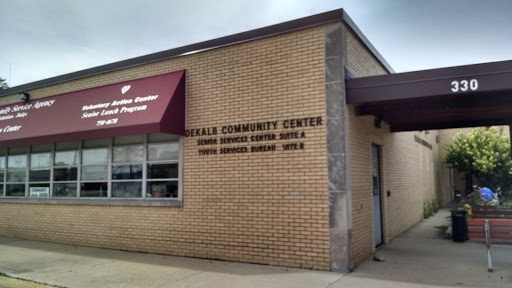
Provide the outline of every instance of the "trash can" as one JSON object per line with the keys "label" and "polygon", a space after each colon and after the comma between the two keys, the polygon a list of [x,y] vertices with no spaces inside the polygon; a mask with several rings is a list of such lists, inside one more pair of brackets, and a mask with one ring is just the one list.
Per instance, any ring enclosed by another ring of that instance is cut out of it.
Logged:
{"label": "trash can", "polygon": [[466,216],[467,211],[463,210],[451,210],[452,224],[452,235],[453,241],[458,242],[464,242],[469,239],[468,236],[468,229],[467,225]]}

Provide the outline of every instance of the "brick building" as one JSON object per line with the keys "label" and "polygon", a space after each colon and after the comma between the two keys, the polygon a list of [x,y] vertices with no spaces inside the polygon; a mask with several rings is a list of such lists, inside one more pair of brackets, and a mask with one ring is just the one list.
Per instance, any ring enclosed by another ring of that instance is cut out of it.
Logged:
{"label": "brick building", "polygon": [[145,252],[336,271],[348,271],[372,255],[377,246],[390,240],[422,219],[424,203],[435,200],[439,191],[439,149],[434,131],[391,133],[388,124],[378,122],[374,116],[356,116],[355,106],[345,104],[345,79],[392,73],[392,70],[342,9],[85,70],[11,88],[0,93],[0,175],[3,180],[0,201],[0,236]]}

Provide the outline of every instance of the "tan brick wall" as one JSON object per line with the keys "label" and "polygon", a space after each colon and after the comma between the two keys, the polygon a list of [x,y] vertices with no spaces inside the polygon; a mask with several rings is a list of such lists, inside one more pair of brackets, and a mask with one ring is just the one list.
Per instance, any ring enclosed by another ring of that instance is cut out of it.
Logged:
{"label": "tan brick wall", "polygon": [[[374,252],[373,208],[371,146],[375,144],[381,146],[381,181],[384,242],[389,241],[422,219],[424,202],[435,199],[439,184],[437,173],[439,162],[438,145],[435,140],[438,131],[430,131],[428,135],[423,132],[390,133],[387,125],[380,129],[373,126],[373,116],[356,116],[354,107],[349,105],[350,143],[350,174],[351,178],[353,235],[353,253],[355,266],[359,264]],[[353,34],[349,33],[347,39],[348,44],[347,67],[361,77],[382,74],[386,73],[384,69]],[[424,139],[433,146],[433,151],[413,140],[415,134]],[[386,197],[386,191],[390,191],[390,197]]]}
{"label": "tan brick wall", "polygon": [[[440,177],[441,179],[441,196],[440,201],[442,205],[449,203],[453,197],[453,191],[456,190],[463,192],[465,188],[465,178],[464,174],[457,171],[453,169],[450,169],[450,165],[448,164],[441,163]],[[465,129],[445,129],[439,131],[440,140],[440,144],[441,162],[447,154],[444,148],[447,144],[451,143],[454,136],[460,131],[467,133],[472,130],[470,127]]]}
{"label": "tan brick wall", "polygon": [[[328,226],[326,132],[323,126],[290,130],[306,132],[305,150],[267,152],[225,155],[198,156],[197,138],[184,138],[183,207],[141,207],[20,204],[0,204],[0,235],[4,236],[92,246],[218,259],[329,270],[329,236]],[[324,28],[320,26],[313,28],[181,57],[29,91],[33,99],[184,69],[187,69],[187,128],[218,127],[225,125],[308,117],[325,117]],[[17,102],[16,95],[0,98],[0,104]],[[290,142],[278,140],[275,144]]]}
{"label": "tan brick wall", "polygon": [[347,34],[347,67],[353,71],[359,77],[363,77],[387,74],[387,71],[384,67],[375,57],[364,45],[354,33],[348,28],[347,29],[349,31]]}
{"label": "tan brick wall", "polygon": [[[424,203],[435,199],[438,185],[438,160],[436,151],[439,147],[435,140],[436,132],[432,131],[427,135],[423,132],[412,132],[390,133],[387,125],[380,129],[373,127],[373,117],[369,116],[362,117],[355,116],[354,107],[350,107],[351,167],[350,165],[351,180],[353,219],[353,245],[354,263],[357,265],[367,258],[374,250],[373,211],[371,145],[376,144],[381,147],[381,180],[383,225],[385,243],[389,241],[418,222],[423,218],[423,207]],[[433,146],[433,151],[414,141],[415,134]],[[390,197],[386,197],[386,191],[390,191]]]}

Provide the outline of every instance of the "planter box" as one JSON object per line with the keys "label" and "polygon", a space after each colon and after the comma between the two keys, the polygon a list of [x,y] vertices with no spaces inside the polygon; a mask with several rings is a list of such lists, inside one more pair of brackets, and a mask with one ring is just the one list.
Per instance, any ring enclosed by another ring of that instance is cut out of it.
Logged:
{"label": "planter box", "polygon": [[[491,239],[493,244],[512,244],[512,219],[487,219],[489,220]],[[487,218],[472,218],[467,220],[468,226],[469,237],[472,241],[479,242],[485,242],[485,236],[484,223]]]}
{"label": "planter box", "polygon": [[476,218],[486,218],[507,219],[512,219],[512,206],[504,206],[502,205],[498,206],[480,205],[476,205],[472,207],[473,217]]}

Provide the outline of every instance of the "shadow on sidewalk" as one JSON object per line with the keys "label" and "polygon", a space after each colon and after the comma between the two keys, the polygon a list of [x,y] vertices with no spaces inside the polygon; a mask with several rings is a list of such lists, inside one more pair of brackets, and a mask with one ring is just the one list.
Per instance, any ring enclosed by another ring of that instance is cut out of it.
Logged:
{"label": "shadow on sidewalk", "polygon": [[487,249],[485,245],[471,242],[458,243],[448,239],[444,239],[444,232],[442,228],[452,224],[449,209],[442,209],[431,218],[423,220],[388,243],[377,252],[378,257],[384,259],[384,262],[379,262],[367,260],[345,277],[352,278],[366,278],[390,281],[450,287],[512,287],[512,245],[493,245],[492,249],[495,272],[490,274],[487,270]]}
{"label": "shadow on sidewalk", "polygon": [[[170,268],[196,271],[225,272],[229,266],[229,274],[245,275],[298,273],[311,270],[257,264],[233,262],[228,261],[187,257],[118,250],[62,244],[21,239],[0,237],[0,247],[10,247],[14,248],[20,256],[19,260],[27,260],[25,264],[16,269],[17,273],[31,272],[41,262],[46,262],[51,257],[53,263],[59,263],[64,266],[68,262],[75,263],[79,262],[88,263],[97,262],[97,265],[103,265],[113,262],[136,263],[154,266],[156,265]],[[319,273],[330,273],[326,271],[315,271]],[[252,269],[247,269],[246,265],[250,265]]]}

